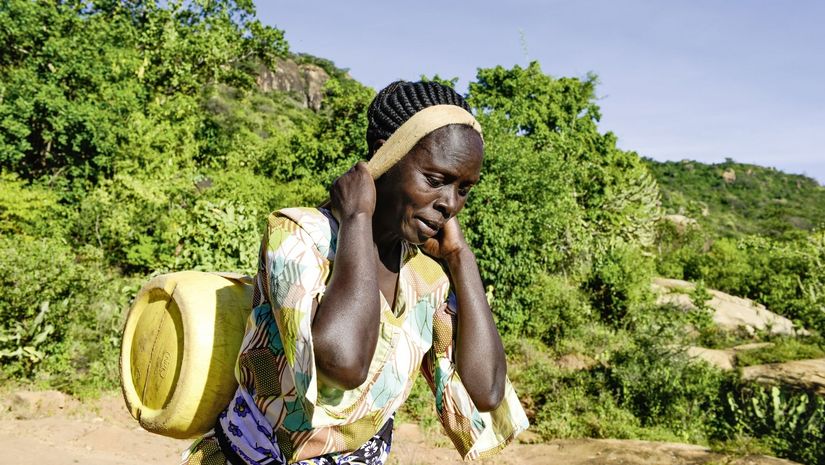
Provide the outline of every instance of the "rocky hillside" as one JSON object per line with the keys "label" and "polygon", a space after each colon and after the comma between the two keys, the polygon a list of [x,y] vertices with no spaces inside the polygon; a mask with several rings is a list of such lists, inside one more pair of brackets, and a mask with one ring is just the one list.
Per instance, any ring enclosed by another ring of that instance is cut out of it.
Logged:
{"label": "rocky hillside", "polygon": [[800,231],[808,231],[825,226],[825,188],[811,178],[801,175],[788,174],[771,168],[735,162],[729,159],[720,164],[706,164],[689,160],[674,162],[662,162],[646,159],[646,163],[658,182],[662,197],[662,205],[666,213],[685,215],[723,236],[738,236],[746,234],[758,234],[774,237],[793,236]]}

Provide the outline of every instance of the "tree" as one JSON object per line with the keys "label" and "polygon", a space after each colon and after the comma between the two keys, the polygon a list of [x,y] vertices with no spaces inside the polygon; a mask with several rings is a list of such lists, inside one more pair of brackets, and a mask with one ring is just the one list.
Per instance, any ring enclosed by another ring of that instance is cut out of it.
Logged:
{"label": "tree", "polygon": [[535,291],[535,284],[543,275],[561,273],[580,281],[588,272],[593,254],[610,249],[616,236],[636,248],[652,244],[654,222],[658,215],[658,188],[636,153],[618,150],[614,134],[598,132],[599,109],[595,102],[596,77],[591,74],[584,79],[554,78],[543,73],[538,63],[534,62],[527,67],[479,69],[476,82],[470,84],[468,100],[485,130],[486,158],[481,183],[468,202],[467,235],[478,252],[484,280],[494,287],[494,294],[508,297],[496,300],[495,311],[504,326],[519,333],[525,329],[531,313],[543,305]]}

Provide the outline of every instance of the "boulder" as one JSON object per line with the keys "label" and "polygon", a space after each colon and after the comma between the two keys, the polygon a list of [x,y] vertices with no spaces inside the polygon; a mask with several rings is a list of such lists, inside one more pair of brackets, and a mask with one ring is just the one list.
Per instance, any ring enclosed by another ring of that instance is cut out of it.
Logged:
{"label": "boulder", "polygon": [[821,359],[801,360],[787,362],[752,366],[743,368],[741,378],[762,384],[790,386],[825,396],[825,358]]}
{"label": "boulder", "polygon": [[686,352],[689,357],[703,359],[712,365],[724,370],[733,370],[736,364],[736,358],[737,354],[751,350],[756,350],[774,346],[774,343],[766,342],[761,343],[754,343],[744,344],[726,349],[712,349],[694,346],[688,348]]}
{"label": "boulder", "polygon": [[752,333],[756,330],[765,331],[771,334],[794,335],[808,332],[796,330],[791,320],[771,312],[762,305],[751,300],[733,296],[716,290],[708,290],[712,297],[708,305],[715,310],[714,321],[723,328],[734,328],[743,327]]}
{"label": "boulder", "polygon": [[304,93],[306,97],[306,106],[316,111],[320,110],[323,96],[323,88],[330,76],[320,67],[316,65],[306,64],[300,66],[304,77],[304,81],[306,85]]}
{"label": "boulder", "polygon": [[[751,334],[757,331],[764,331],[770,334],[793,335],[808,334],[807,331],[795,329],[792,321],[770,311],[763,305],[748,299],[733,296],[716,290],[708,289],[711,298],[706,304],[714,311],[713,320],[721,328],[728,330],[735,330],[743,328]],[[687,311],[697,309],[688,294],[695,289],[695,284],[681,280],[662,278],[653,278],[652,289],[658,294],[657,303],[671,305]]]}
{"label": "boulder", "polygon": [[320,67],[313,64],[299,64],[292,60],[286,59],[279,59],[276,64],[275,68],[271,69],[261,66],[256,81],[259,88],[264,92],[278,91],[287,93],[293,96],[303,107],[312,109],[316,111],[320,110],[323,97],[323,88],[330,76]]}
{"label": "boulder", "polygon": [[688,347],[687,351],[687,355],[693,358],[698,358],[704,360],[710,364],[724,370],[733,370],[734,366],[734,355],[730,352],[726,350],[722,350],[699,347]]}
{"label": "boulder", "polygon": [[682,294],[691,292],[695,289],[695,285],[692,283],[687,281],[669,278],[655,277],[652,281],[652,288],[657,294],[670,293],[682,293]]}

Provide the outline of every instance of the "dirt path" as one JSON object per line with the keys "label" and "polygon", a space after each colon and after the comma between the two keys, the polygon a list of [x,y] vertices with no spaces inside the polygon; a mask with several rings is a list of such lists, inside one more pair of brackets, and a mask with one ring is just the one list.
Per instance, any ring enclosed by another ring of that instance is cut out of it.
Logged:
{"label": "dirt path", "polygon": [[[108,395],[92,403],[81,404],[56,394],[34,393],[21,399],[18,394],[5,396],[0,415],[0,465],[68,465],[72,464],[101,465],[175,464],[181,452],[190,442],[161,437],[144,431],[131,419],[118,396]],[[606,465],[611,464],[641,465],[700,464],[762,465],[789,464],[793,462],[765,457],[732,458],[712,453],[702,447],[680,444],[614,440],[559,440],[541,444],[513,444],[497,457],[483,462],[487,464],[523,465],[532,464]],[[423,434],[416,425],[402,424],[396,428],[390,465],[462,464],[456,452],[439,436]]]}

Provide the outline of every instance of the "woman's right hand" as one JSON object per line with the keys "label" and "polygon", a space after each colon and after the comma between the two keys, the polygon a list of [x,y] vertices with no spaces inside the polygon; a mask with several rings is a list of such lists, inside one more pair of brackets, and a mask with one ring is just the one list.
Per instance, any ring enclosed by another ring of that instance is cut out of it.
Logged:
{"label": "woman's right hand", "polygon": [[338,235],[333,267],[324,292],[324,299],[317,304],[312,321],[315,361],[320,383],[343,390],[351,390],[363,384],[367,377],[378,339],[380,324],[380,299],[372,227],[372,216],[375,210],[376,190],[374,181],[363,162],[359,162],[334,182],[330,190],[330,209],[339,223]]}
{"label": "woman's right hand", "polygon": [[365,214],[372,218],[375,209],[376,197],[375,183],[368,170],[365,162],[360,161],[344,174],[334,181],[330,190],[331,210],[336,219],[340,222],[346,219],[351,218],[359,214]]}

